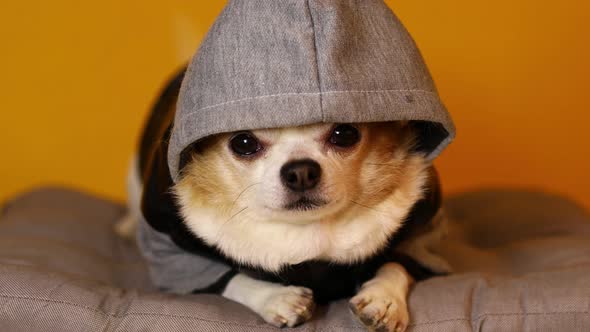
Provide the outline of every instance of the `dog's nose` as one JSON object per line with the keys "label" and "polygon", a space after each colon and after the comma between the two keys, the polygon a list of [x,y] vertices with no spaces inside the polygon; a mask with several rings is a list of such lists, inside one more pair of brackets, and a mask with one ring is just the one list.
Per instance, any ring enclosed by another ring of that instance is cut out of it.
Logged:
{"label": "dog's nose", "polygon": [[297,192],[301,192],[312,189],[319,183],[321,176],[321,167],[316,161],[309,159],[302,160],[298,160],[289,162],[284,165],[283,166],[280,171],[281,180],[286,187]]}

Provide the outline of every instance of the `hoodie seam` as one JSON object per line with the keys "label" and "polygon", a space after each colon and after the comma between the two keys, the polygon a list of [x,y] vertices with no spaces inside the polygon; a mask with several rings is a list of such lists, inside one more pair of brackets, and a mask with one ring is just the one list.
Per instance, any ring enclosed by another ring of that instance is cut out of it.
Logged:
{"label": "hoodie seam", "polygon": [[426,90],[418,89],[389,89],[387,90],[345,90],[335,91],[313,92],[289,93],[284,93],[243,98],[216,104],[200,108],[188,113],[184,114],[181,119],[203,110],[211,109],[227,105],[257,100],[290,96],[311,96],[318,95],[341,94],[374,94],[396,92],[416,92],[428,94],[435,96],[438,96],[435,92]]}
{"label": "hoodie seam", "polygon": [[316,75],[319,93],[319,100],[322,123],[325,121],[322,93],[323,91],[322,87],[322,83],[319,65],[320,63],[319,59],[318,44],[317,42],[318,40],[316,32],[316,27],[313,14],[310,5],[309,0],[307,0],[306,3],[310,18],[312,31],[313,32],[315,60],[316,62]]}

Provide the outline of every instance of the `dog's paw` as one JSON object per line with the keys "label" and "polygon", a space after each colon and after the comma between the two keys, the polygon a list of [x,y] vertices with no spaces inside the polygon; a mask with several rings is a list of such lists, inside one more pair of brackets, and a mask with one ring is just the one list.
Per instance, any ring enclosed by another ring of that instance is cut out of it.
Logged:
{"label": "dog's paw", "polygon": [[294,327],[307,321],[312,317],[315,306],[313,298],[313,292],[309,289],[301,287],[289,286],[277,288],[271,292],[264,302],[260,314],[267,322],[278,327]]}
{"label": "dog's paw", "polygon": [[406,330],[409,323],[409,317],[406,300],[395,296],[388,296],[387,293],[375,288],[361,289],[359,294],[354,297],[350,300],[349,305],[352,311],[358,318],[370,331],[383,332],[402,332]]}

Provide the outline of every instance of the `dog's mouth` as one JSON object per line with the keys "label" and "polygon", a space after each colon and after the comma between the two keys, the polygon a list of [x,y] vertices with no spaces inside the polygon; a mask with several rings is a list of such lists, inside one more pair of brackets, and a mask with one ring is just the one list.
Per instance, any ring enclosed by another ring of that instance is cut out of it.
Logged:
{"label": "dog's mouth", "polygon": [[309,211],[317,209],[327,204],[327,202],[321,199],[314,199],[307,197],[302,197],[284,206],[284,210],[297,211]]}

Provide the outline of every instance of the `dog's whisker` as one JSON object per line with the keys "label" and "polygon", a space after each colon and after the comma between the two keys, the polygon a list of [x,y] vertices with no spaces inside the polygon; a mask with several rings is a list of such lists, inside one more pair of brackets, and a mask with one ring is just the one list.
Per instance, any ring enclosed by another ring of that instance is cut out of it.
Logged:
{"label": "dog's whisker", "polygon": [[[222,228],[221,228],[222,230],[224,225],[225,226],[232,220],[237,216],[249,208],[247,207],[244,208],[233,215],[227,220],[226,221],[222,223]],[[223,233],[221,230],[218,232],[217,233],[215,242],[219,242],[222,239]]]}
{"label": "dog's whisker", "polygon": [[234,200],[231,205],[230,211],[233,210],[233,209],[238,201],[245,192],[257,185],[261,184],[263,182],[258,182],[250,185],[249,185],[240,192]]}
{"label": "dog's whisker", "polygon": [[263,182],[256,182],[258,183],[254,183],[248,186],[240,192],[240,193],[233,202],[234,205],[245,192],[253,187],[262,183]]}
{"label": "dog's whisker", "polygon": [[363,204],[357,202],[353,200],[350,200],[351,203],[355,204],[370,210],[384,214],[386,214],[386,212],[378,210],[373,207]]}
{"label": "dog's whisker", "polygon": [[245,207],[233,215],[227,220],[222,224],[225,225],[228,223],[237,216],[249,208],[247,207]]}

